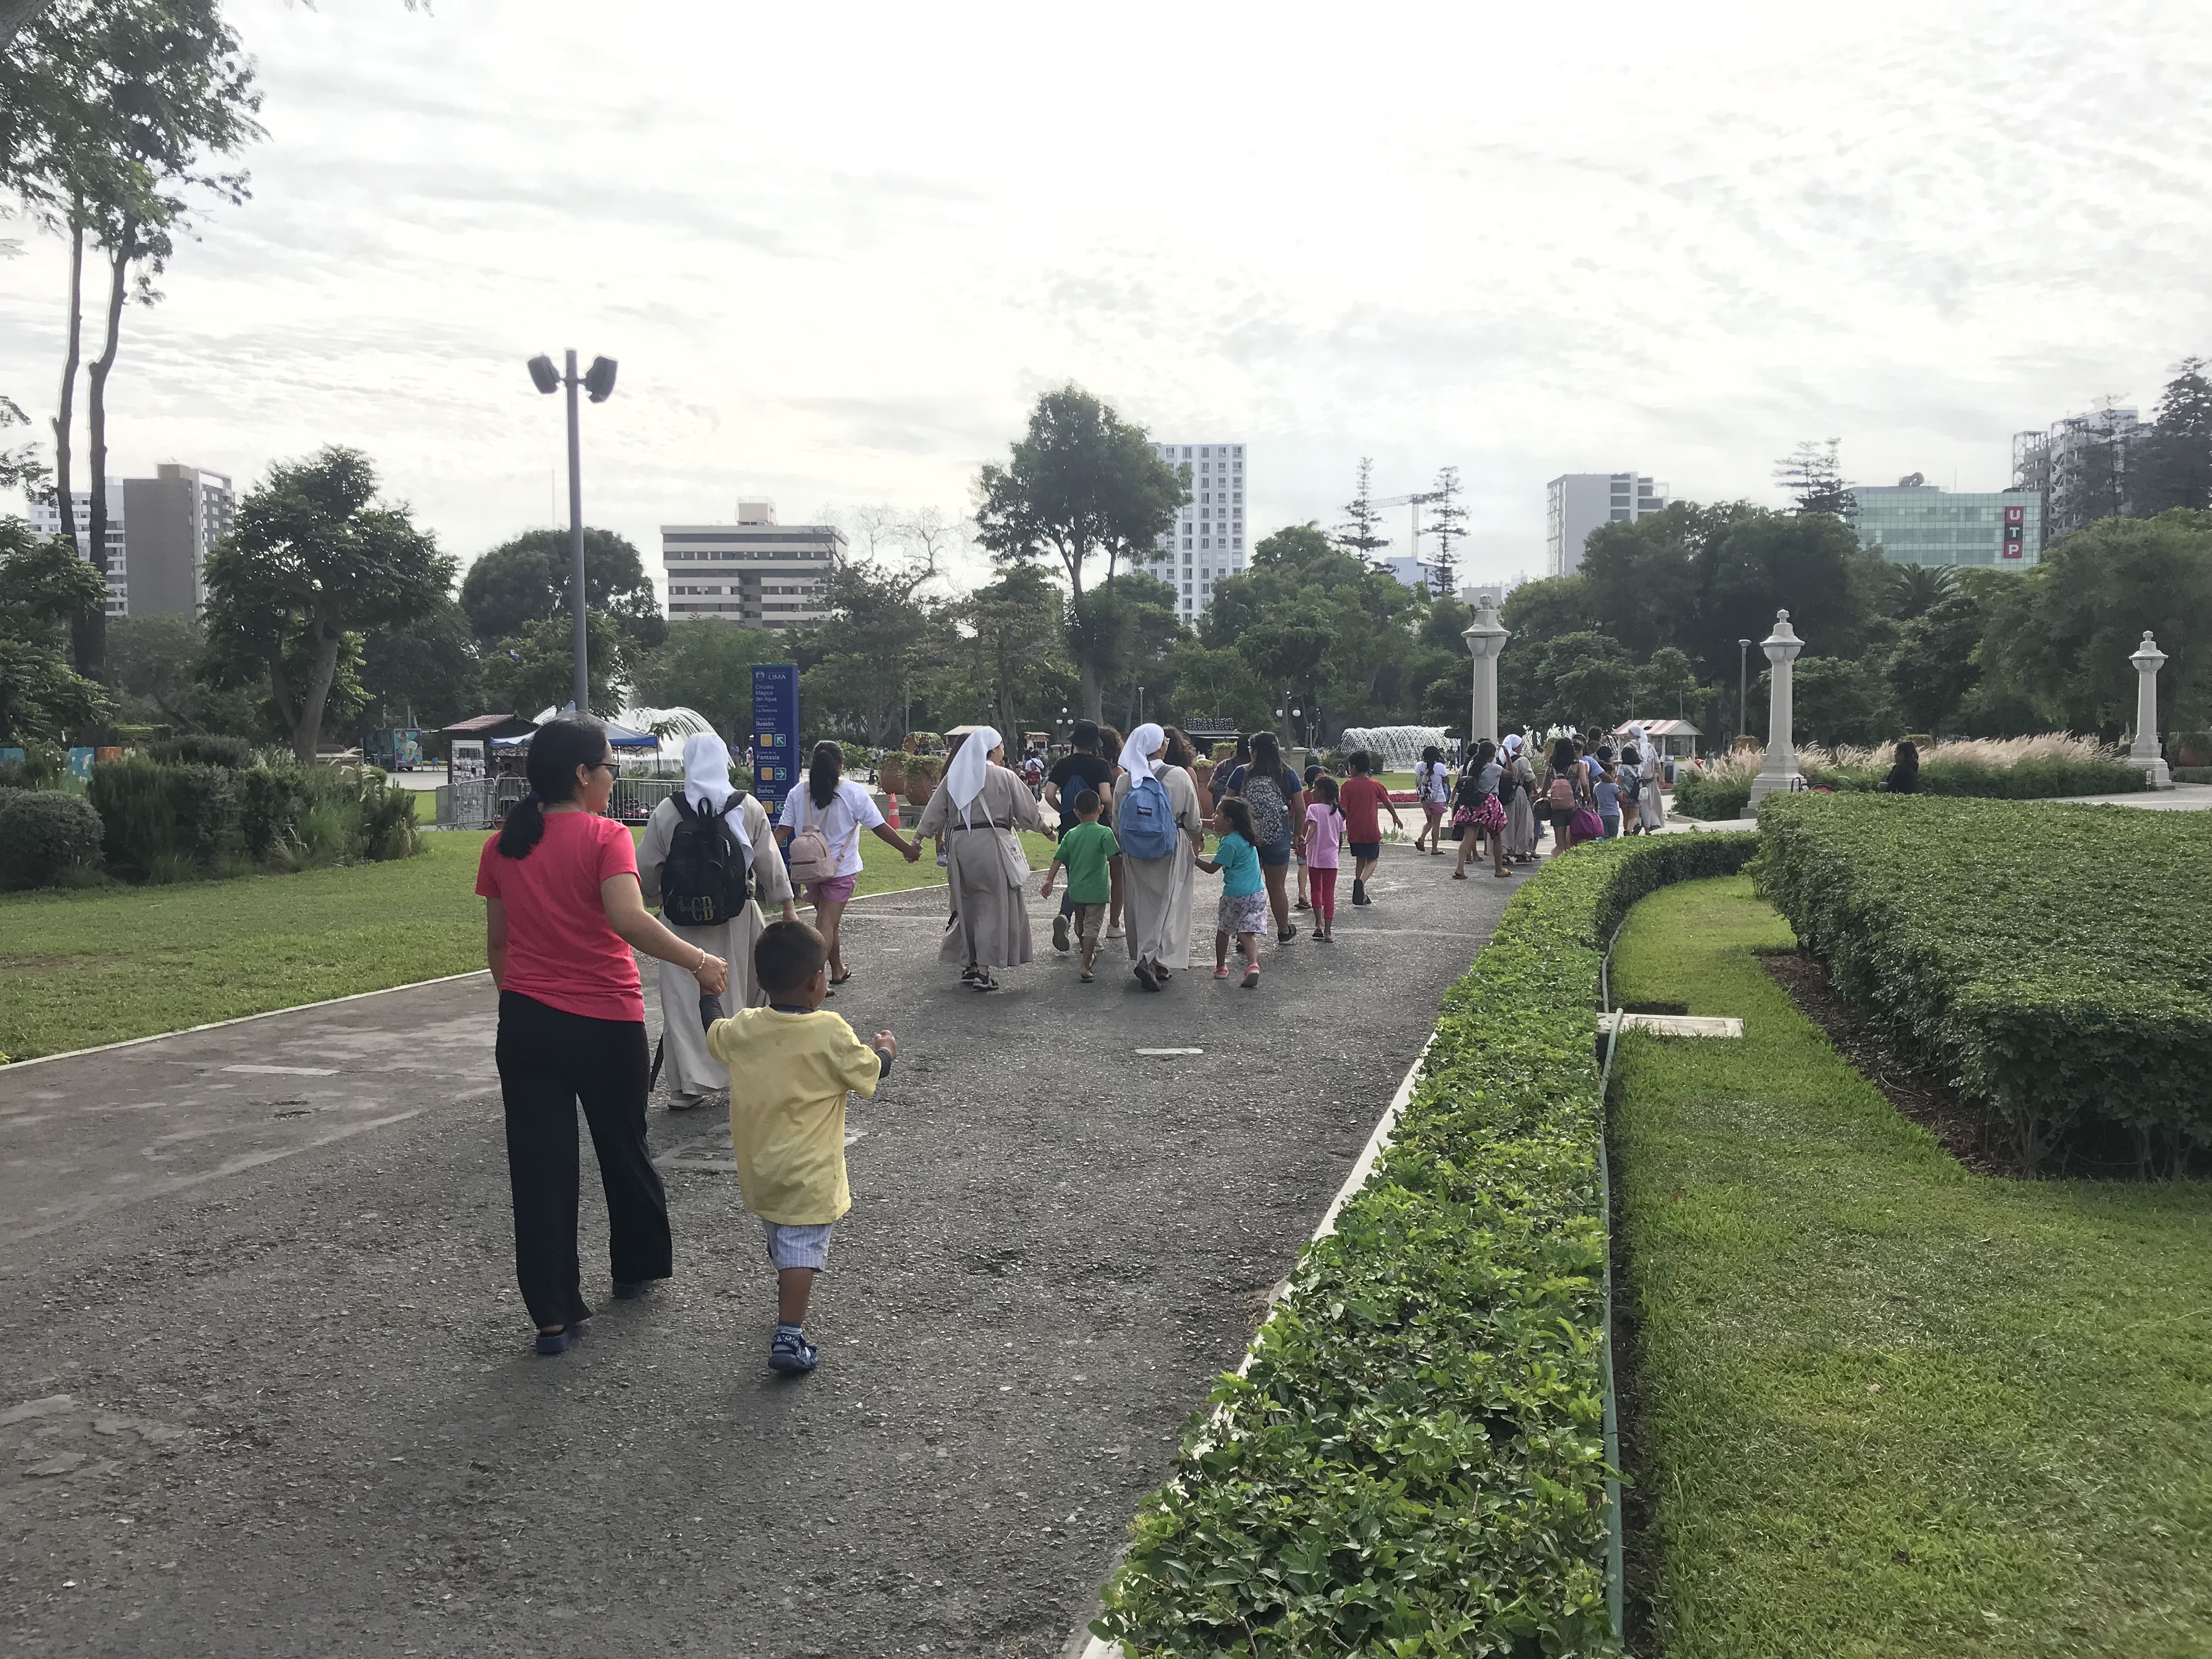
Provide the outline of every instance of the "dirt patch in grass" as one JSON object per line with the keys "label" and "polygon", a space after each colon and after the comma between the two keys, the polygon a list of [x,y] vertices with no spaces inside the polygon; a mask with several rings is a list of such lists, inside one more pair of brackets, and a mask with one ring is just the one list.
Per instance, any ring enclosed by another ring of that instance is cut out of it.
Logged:
{"label": "dirt patch in grass", "polygon": [[1860,1010],[1833,985],[1823,963],[1801,951],[1755,953],[1766,971],[1787,991],[1801,1012],[1819,1026],[1837,1050],[1884,1094],[1905,1118],[1928,1130],[1963,1167],[1981,1175],[2013,1176],[2019,1172],[2010,1161],[1993,1154],[1987,1143],[1988,1118],[1939,1073],[1905,1060],[1885,1042]]}

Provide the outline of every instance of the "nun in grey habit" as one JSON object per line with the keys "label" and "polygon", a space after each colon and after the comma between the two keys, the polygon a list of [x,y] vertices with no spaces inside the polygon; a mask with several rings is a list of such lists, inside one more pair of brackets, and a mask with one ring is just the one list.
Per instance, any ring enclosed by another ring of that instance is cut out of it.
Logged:
{"label": "nun in grey habit", "polygon": [[1014,829],[1042,830],[1038,804],[1019,776],[1003,765],[1003,741],[997,730],[986,726],[971,734],[961,746],[918,822],[917,836],[945,835],[949,878],[955,913],[939,959],[963,963],[963,981],[980,992],[1000,988],[990,969],[1032,961],[1031,935],[1022,884],[1030,872]]}

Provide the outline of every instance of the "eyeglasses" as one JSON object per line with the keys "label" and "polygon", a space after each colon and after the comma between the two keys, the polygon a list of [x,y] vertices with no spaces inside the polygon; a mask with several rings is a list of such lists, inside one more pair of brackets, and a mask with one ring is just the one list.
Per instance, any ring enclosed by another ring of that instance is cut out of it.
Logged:
{"label": "eyeglasses", "polygon": [[612,773],[618,773],[618,763],[605,761],[596,763],[581,763],[586,769],[592,770],[604,769]]}

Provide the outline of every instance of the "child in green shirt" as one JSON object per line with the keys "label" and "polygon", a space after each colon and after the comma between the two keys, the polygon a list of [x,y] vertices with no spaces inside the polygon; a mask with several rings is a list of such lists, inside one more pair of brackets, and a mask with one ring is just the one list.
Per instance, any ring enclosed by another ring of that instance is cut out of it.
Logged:
{"label": "child in green shirt", "polygon": [[1073,921],[1081,941],[1080,981],[1091,983],[1093,963],[1111,891],[1111,864],[1121,855],[1114,831],[1098,820],[1102,805],[1097,792],[1086,788],[1076,796],[1073,805],[1079,823],[1061,835],[1040,896],[1050,899],[1060,868],[1066,868],[1068,896],[1074,908]]}

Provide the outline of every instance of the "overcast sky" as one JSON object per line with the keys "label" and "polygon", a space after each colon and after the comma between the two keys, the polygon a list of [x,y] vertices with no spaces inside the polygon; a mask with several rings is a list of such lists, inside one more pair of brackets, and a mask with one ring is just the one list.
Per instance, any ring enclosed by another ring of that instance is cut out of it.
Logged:
{"label": "overcast sky", "polygon": [[[977,465],[1002,454],[1039,390],[1073,378],[1164,439],[1247,442],[1253,530],[1340,515],[1358,455],[1374,455],[1377,494],[1408,492],[1456,464],[1470,488],[1473,578],[1541,573],[1545,480],[1565,471],[1648,471],[1684,498],[1775,500],[1771,462],[1801,438],[1840,437],[1851,477],[2001,488],[2013,434],[2116,395],[2146,413],[2176,358],[2212,351],[2212,138],[2203,118],[2212,10],[2189,3],[1510,5],[753,6],[441,0],[427,17],[391,0],[239,0],[231,9],[267,90],[250,204],[212,212],[173,264],[159,307],[129,314],[111,422],[117,474],[178,459],[253,481],[270,462],[333,441],[362,447],[448,549],[466,557],[553,516],[559,401],[533,392],[523,361],[569,345],[621,360],[616,398],[586,413],[586,515],[635,539],[657,575],[659,524],[728,519],[739,495],[771,496],[787,522],[876,501],[966,512]],[[58,244],[15,225],[22,254],[0,264],[0,386],[42,421],[52,414],[64,273]]]}

